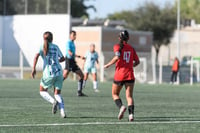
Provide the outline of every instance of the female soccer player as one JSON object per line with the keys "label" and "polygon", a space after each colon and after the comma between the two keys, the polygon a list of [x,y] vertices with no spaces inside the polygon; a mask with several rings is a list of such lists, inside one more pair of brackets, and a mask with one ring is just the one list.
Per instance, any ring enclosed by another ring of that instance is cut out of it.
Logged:
{"label": "female soccer player", "polygon": [[[61,91],[63,83],[62,68],[59,62],[63,62],[65,59],[60,50],[58,46],[52,43],[53,37],[52,33],[50,32],[45,32],[43,35],[44,40],[44,44],[42,45],[41,45],[40,49],[36,55],[34,59],[33,67],[32,72],[32,77],[34,78],[36,74],[36,66],[39,56],[41,56],[43,60],[43,75],[40,84],[40,94],[44,99],[52,104],[53,104],[52,111],[53,114],[55,114],[57,110],[57,105],[59,105],[61,116],[62,118],[66,118],[66,115],[64,111],[64,103],[63,99],[61,95]],[[55,99],[47,92],[53,85],[54,89],[54,95]]]}
{"label": "female soccer player", "polygon": [[77,74],[79,78],[78,85],[78,91],[77,95],[80,96],[86,96],[83,92],[82,94],[83,84],[83,80],[84,76],[83,73],[77,64],[75,60],[75,57],[82,58],[80,59],[84,59],[86,58],[79,56],[81,55],[76,55],[76,48],[74,42],[74,41],[76,38],[76,33],[75,31],[71,31],[70,34],[70,40],[67,42],[66,47],[66,54],[65,69],[63,73],[64,80],[66,79],[70,71],[71,71]]}
{"label": "female soccer player", "polygon": [[89,73],[92,73],[93,77],[93,89],[96,91],[94,92],[99,92],[98,88],[96,87],[98,86],[97,83],[97,70],[95,66],[95,62],[97,62],[97,64],[99,63],[98,58],[98,54],[95,50],[95,44],[91,44],[90,47],[90,51],[87,52],[85,56],[84,71],[85,75],[84,73],[84,77],[83,86],[85,89],[86,81],[88,78]]}
{"label": "female soccer player", "polygon": [[114,46],[114,51],[115,55],[111,61],[103,67],[106,68],[107,68],[116,63],[116,67],[115,71],[114,80],[112,87],[112,95],[113,99],[120,110],[119,112],[118,119],[121,120],[126,110],[126,108],[122,103],[122,101],[119,96],[121,90],[123,86],[124,85],[125,85],[126,93],[126,97],[128,105],[129,117],[129,121],[133,121],[134,119],[134,108],[133,91],[135,78],[133,72],[133,67],[136,67],[140,62],[138,57],[133,47],[129,44],[127,42],[129,39],[129,33],[125,30],[121,32],[120,31],[119,37],[120,43],[115,45]]}

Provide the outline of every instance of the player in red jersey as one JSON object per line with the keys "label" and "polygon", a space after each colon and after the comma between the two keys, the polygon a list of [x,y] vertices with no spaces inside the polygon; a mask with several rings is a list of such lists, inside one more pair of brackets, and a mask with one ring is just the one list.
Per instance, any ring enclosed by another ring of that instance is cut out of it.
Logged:
{"label": "player in red jersey", "polygon": [[126,110],[126,108],[123,104],[122,101],[119,96],[121,90],[124,84],[126,91],[126,97],[128,105],[129,117],[129,121],[133,121],[134,119],[134,108],[133,91],[135,79],[134,74],[133,67],[136,67],[140,62],[138,57],[133,47],[129,44],[127,42],[129,39],[129,33],[125,30],[120,32],[119,37],[120,43],[115,45],[114,46],[114,51],[115,55],[111,61],[103,67],[105,68],[109,68],[108,67],[114,64],[116,64],[114,79],[114,81],[112,87],[112,95],[113,99],[120,110],[118,117],[119,120],[121,120]]}

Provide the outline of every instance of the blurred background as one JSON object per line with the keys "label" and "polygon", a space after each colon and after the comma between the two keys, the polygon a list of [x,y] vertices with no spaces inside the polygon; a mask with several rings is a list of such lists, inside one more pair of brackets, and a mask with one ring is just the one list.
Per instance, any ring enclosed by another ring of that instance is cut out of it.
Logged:
{"label": "blurred background", "polygon": [[[171,76],[171,69],[175,57],[178,57],[180,64],[180,68],[178,76],[178,83],[195,83],[199,82],[199,77],[200,37],[200,18],[199,14],[200,10],[200,0],[142,0],[138,1],[128,0],[56,0],[0,0],[0,78],[11,78],[26,79],[30,78],[30,73],[34,55],[37,51],[42,43],[42,33],[48,30],[52,31],[54,35],[54,41],[62,50],[63,54],[65,54],[64,48],[69,36],[69,32],[72,28],[77,31],[77,36],[76,45],[78,54],[83,55],[88,50],[91,43],[95,43],[97,52],[99,53],[100,63],[98,70],[99,80],[102,81],[112,80],[114,70],[114,66],[107,70],[103,70],[103,65],[111,59],[113,55],[112,46],[118,42],[118,34],[120,30],[125,29],[129,31],[130,35],[129,43],[135,48],[140,58],[141,64],[135,70],[135,74],[138,82],[143,83],[169,83]],[[77,59],[78,63],[81,67],[83,62]],[[42,70],[42,64],[39,64],[38,70]],[[72,74],[71,79],[75,78]],[[38,77],[42,75],[40,73]]]}

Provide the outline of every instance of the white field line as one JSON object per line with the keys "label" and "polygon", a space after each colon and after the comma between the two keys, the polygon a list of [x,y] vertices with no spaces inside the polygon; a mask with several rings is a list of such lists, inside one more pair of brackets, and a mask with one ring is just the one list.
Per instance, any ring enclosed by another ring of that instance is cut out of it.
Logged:
{"label": "white field line", "polygon": [[0,125],[0,127],[37,127],[54,126],[77,126],[94,125],[137,125],[154,124],[189,124],[200,123],[200,121],[191,121],[193,120],[189,121],[189,120],[187,121],[151,121],[135,122],[94,122],[78,123],[61,123],[45,124],[22,124],[16,125],[18,124],[14,125]]}

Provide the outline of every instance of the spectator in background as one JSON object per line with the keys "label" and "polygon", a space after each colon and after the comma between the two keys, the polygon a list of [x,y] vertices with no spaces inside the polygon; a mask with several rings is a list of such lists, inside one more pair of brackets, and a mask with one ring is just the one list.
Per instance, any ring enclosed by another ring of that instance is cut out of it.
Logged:
{"label": "spectator in background", "polygon": [[170,84],[174,84],[172,83],[177,82],[177,76],[179,69],[179,61],[177,57],[175,57],[174,62],[172,67],[172,71],[171,80]]}

